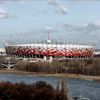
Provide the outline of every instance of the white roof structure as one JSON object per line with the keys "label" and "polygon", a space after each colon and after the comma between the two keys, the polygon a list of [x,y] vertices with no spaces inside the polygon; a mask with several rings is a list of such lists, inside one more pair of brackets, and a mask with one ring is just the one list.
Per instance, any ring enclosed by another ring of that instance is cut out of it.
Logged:
{"label": "white roof structure", "polygon": [[25,47],[29,47],[33,48],[31,47],[35,48],[33,47],[37,48],[39,47],[42,48],[53,48],[62,49],[67,48],[65,49],[72,48],[82,49],[85,48],[93,48],[93,46],[88,45],[84,45],[70,44],[48,44],[44,43],[46,44],[36,43],[34,44],[18,44],[14,45],[13,44],[11,45],[7,45],[10,46],[18,47],[17,46]]}
{"label": "white roof structure", "polygon": [[0,48],[0,52],[6,52],[5,49],[6,48]]}

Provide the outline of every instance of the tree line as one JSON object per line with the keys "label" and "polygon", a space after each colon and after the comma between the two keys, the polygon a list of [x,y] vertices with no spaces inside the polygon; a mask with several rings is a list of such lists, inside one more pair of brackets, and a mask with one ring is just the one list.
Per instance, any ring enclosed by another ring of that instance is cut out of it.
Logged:
{"label": "tree line", "polygon": [[[12,56],[11,58],[11,62],[15,62],[17,64],[14,67],[14,69],[16,69],[20,71],[25,71],[34,72],[38,72],[49,73],[47,74],[52,73],[64,73],[75,74],[90,75],[96,76],[100,76],[100,58],[86,59],[81,59],[75,58],[71,59],[59,60],[54,60],[52,63],[48,62],[30,62],[26,60],[25,61],[13,58]],[[0,63],[4,63],[7,62],[4,57],[0,57]]]}
{"label": "tree line", "polygon": [[70,60],[66,59],[68,60],[56,61],[51,62],[53,63],[47,62],[37,62],[33,63],[35,62],[31,63],[33,62],[22,61],[18,62],[16,66],[15,65],[15,69],[23,71],[36,72],[52,73],[63,73],[76,74],[91,75],[95,76],[99,76],[100,74],[100,59],[84,59],[78,60],[80,59],[74,59]]}

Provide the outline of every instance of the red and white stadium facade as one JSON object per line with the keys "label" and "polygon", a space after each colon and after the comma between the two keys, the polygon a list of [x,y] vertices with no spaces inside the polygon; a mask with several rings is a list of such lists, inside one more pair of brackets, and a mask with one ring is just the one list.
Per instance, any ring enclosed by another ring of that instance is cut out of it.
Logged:
{"label": "red and white stadium facade", "polygon": [[12,55],[22,57],[36,57],[34,56],[41,57],[45,57],[43,56],[50,57],[48,56],[55,57],[60,57],[75,58],[92,58],[93,56],[94,50],[94,46],[92,45],[87,45],[77,44],[73,43],[75,44],[69,43],[50,43],[46,42],[48,43],[41,43],[25,44],[13,44],[5,45],[5,49],[7,54],[10,55]]}

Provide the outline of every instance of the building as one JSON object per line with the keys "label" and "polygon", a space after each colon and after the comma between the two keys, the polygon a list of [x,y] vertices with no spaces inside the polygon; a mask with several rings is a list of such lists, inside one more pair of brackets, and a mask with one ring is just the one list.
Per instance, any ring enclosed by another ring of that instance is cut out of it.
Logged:
{"label": "building", "polygon": [[45,58],[50,58],[52,61],[52,58],[59,58],[63,57],[68,58],[92,58],[94,53],[94,46],[92,45],[78,44],[74,43],[74,44],[70,42],[71,43],[52,43],[50,40],[48,43],[48,41],[44,43],[43,42],[37,43],[38,42],[27,44],[13,44],[15,43],[7,44],[5,45],[5,49],[7,54],[9,55],[21,57],[26,58],[33,58],[35,57],[40,58],[44,58],[45,61],[47,59]]}
{"label": "building", "polygon": [[100,58],[100,49],[95,49],[94,53],[94,57],[99,58]]}
{"label": "building", "polygon": [[0,55],[3,55],[1,56],[6,55],[6,52],[4,48],[0,48]]}

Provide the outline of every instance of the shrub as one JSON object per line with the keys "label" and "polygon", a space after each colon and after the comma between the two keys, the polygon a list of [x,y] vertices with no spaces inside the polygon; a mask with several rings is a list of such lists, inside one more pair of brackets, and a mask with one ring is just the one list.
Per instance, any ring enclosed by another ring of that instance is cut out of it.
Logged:
{"label": "shrub", "polygon": [[41,81],[36,82],[38,83],[33,84],[17,83],[4,82],[0,83],[0,100],[68,100],[68,98],[64,99],[63,99],[64,97],[62,96],[65,96],[62,91],[63,90],[57,90],[55,89],[50,85],[45,82]]}

